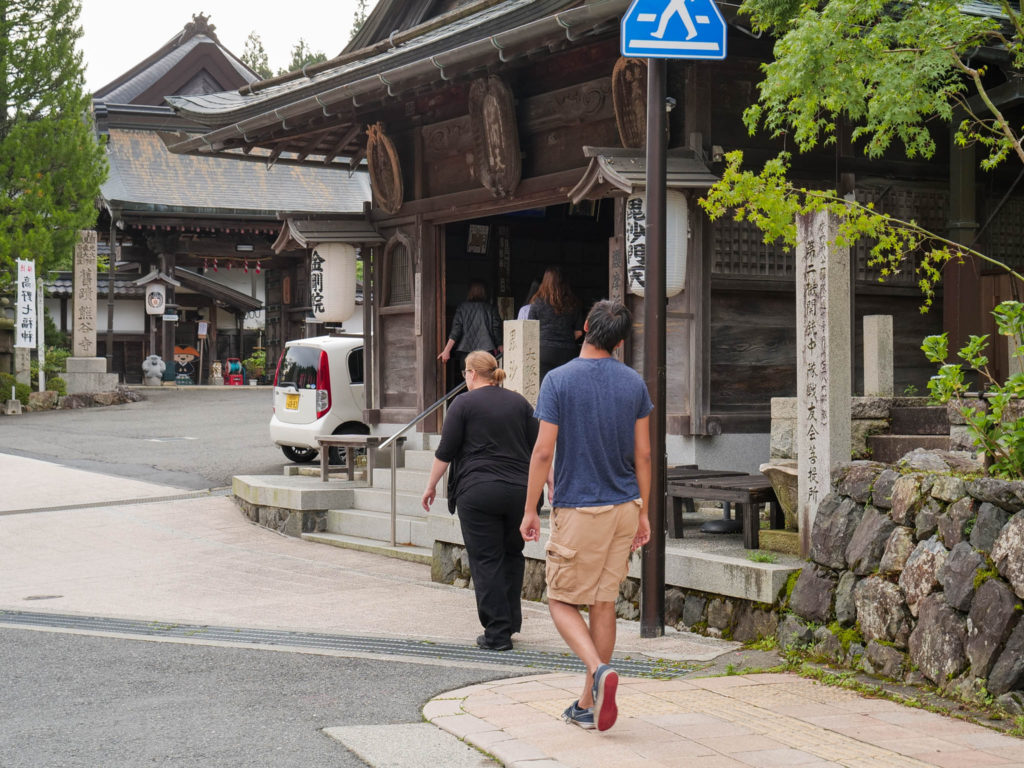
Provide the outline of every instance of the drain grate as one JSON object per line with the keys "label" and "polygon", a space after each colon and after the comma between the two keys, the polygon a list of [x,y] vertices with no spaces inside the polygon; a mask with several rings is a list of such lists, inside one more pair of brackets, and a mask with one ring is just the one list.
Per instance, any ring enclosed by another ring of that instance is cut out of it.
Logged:
{"label": "drain grate", "polygon": [[[447,661],[481,663],[553,671],[583,672],[585,668],[577,658],[568,654],[532,650],[488,651],[471,646],[396,638],[383,638],[185,624],[15,611],[0,611],[0,626],[12,625],[147,637],[166,637],[187,640],[269,646],[287,646],[300,648],[399,656]],[[694,667],[683,663],[642,658],[618,658],[613,661],[616,670],[624,676],[650,678],[673,678],[689,673]]]}

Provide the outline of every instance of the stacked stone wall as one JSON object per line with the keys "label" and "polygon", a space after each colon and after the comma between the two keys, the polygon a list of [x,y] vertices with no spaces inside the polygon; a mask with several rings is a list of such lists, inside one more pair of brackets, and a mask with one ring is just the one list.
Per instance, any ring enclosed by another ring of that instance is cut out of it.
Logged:
{"label": "stacked stone wall", "polygon": [[820,504],[813,527],[810,562],[797,577],[776,634],[780,645],[810,646],[814,654],[882,677],[931,683],[948,694],[978,700],[991,696],[1012,713],[1024,712],[1024,525],[1024,482],[1000,480],[976,474],[961,474],[955,454],[911,453],[898,468],[865,460],[842,465],[833,474],[833,493]]}

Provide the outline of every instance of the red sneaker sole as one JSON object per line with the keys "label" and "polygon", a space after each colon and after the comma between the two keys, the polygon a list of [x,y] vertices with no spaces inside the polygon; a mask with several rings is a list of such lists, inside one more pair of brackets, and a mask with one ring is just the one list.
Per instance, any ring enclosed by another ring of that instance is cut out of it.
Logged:
{"label": "red sneaker sole", "polygon": [[598,692],[598,699],[595,703],[596,707],[596,727],[598,731],[604,731],[610,729],[617,720],[617,707],[615,699],[618,682],[618,674],[613,670],[609,670],[601,679]]}

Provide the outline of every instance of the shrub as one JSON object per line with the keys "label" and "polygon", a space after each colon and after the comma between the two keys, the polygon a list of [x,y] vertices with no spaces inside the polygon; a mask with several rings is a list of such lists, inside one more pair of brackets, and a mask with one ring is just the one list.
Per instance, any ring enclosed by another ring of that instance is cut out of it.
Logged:
{"label": "shrub", "polygon": [[29,401],[29,396],[32,390],[30,386],[25,384],[17,383],[15,376],[5,373],[0,373],[0,400],[5,402],[10,398],[11,388],[14,387],[15,391],[15,399],[19,400],[23,406],[27,406]]}
{"label": "shrub", "polygon": [[[1003,383],[992,376],[987,355],[988,335],[972,336],[957,354],[964,364],[948,362],[948,334],[925,337],[921,348],[930,362],[940,365],[939,371],[927,382],[933,401],[942,404],[952,401],[964,419],[976,447],[984,453],[991,474],[1008,478],[1024,477],[1024,421],[1016,404],[1024,393],[1024,374],[1016,373]],[[1024,360],[1024,304],[1016,301],[1003,301],[993,311],[999,333],[1015,340],[1010,355],[1019,361]],[[979,374],[987,408],[971,407],[976,401],[965,401],[968,386],[964,365]]]}

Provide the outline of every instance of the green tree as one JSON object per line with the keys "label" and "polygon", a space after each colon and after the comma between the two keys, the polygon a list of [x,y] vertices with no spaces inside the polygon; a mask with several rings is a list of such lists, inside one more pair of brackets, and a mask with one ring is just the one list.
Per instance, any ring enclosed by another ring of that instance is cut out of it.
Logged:
{"label": "green tree", "polygon": [[356,8],[352,28],[350,34],[350,40],[356,36],[363,26],[367,17],[367,10],[368,0],[357,0]]}
{"label": "green tree", "polygon": [[300,70],[305,66],[326,61],[328,57],[321,51],[313,51],[308,45],[303,38],[300,38],[296,44],[292,47],[292,58],[288,68],[279,70],[278,75]]}
{"label": "green tree", "polygon": [[[773,60],[765,65],[757,103],[745,110],[744,121],[752,133],[763,127],[774,137],[786,136],[800,152],[835,143],[840,124],[852,126],[851,138],[873,159],[898,150],[910,158],[930,158],[935,150],[934,130],[943,123],[955,126],[957,144],[981,148],[980,167],[990,170],[1012,156],[1024,165],[1020,131],[1002,114],[989,92],[1008,79],[1000,72],[971,64],[977,51],[996,48],[1014,70],[1024,67],[1024,35],[1019,8],[1004,0],[998,3],[1002,16],[970,14],[958,0],[897,4],[875,0],[829,0],[815,4],[796,0],[744,0],[740,12],[749,16],[755,30],[776,35]],[[850,241],[862,236],[874,238],[873,264],[881,266],[882,279],[900,268],[900,261],[911,251],[922,255],[919,278],[928,305],[945,261],[968,256],[998,264],[977,251],[945,240],[909,221],[898,220],[840,198],[832,191],[798,189],[788,178],[790,155],[783,153],[758,173],[742,170],[742,154],[731,152],[723,179],[701,203],[713,218],[730,211],[759,225],[768,241],[795,242],[794,214],[827,208],[837,213],[844,222],[843,238]]]}
{"label": "green tree", "polygon": [[79,0],[0,0],[0,149],[0,273],[13,270],[14,258],[34,259],[39,273],[70,262],[78,230],[96,225],[95,202],[108,170],[102,147],[97,142],[89,111],[89,97],[84,91],[82,53],[75,46],[82,33],[78,23],[80,8]]}
{"label": "green tree", "polygon": [[253,30],[248,36],[244,44],[243,54],[240,58],[243,63],[255,72],[260,78],[265,79],[272,77],[273,73],[269,64],[269,59],[259,35]]}

